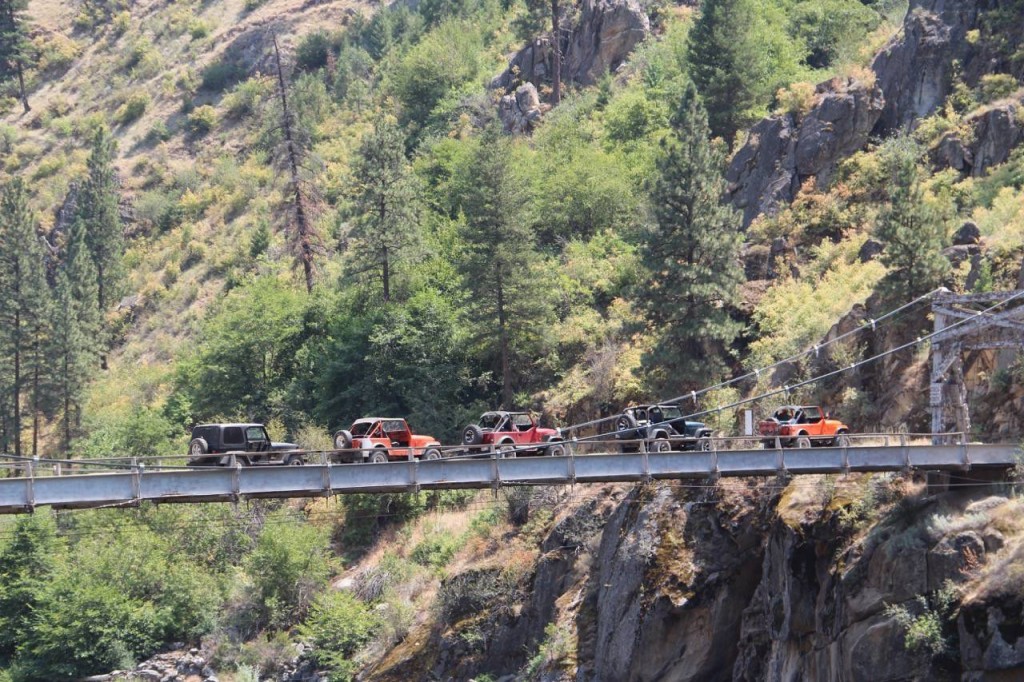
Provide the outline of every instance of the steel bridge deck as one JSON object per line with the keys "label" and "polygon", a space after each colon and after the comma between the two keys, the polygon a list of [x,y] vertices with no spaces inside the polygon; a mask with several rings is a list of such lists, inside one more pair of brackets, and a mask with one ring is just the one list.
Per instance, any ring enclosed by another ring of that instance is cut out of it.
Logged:
{"label": "steel bridge deck", "polygon": [[921,445],[817,447],[811,449],[725,450],[704,452],[622,453],[553,457],[458,459],[357,464],[158,470],[137,467],[128,471],[48,476],[30,475],[0,479],[0,514],[31,512],[35,507],[84,508],[131,505],[145,500],[159,502],[208,502],[271,497],[304,497],[351,493],[404,492],[426,489],[483,488],[504,486],[643,481],[655,479],[704,479],[725,476],[763,476],[910,470],[958,470],[1014,466],[1016,445],[955,444],[951,445]]}

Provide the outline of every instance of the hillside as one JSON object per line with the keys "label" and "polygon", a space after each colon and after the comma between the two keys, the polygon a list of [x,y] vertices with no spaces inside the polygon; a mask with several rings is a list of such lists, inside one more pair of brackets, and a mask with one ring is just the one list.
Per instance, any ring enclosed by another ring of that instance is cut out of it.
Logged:
{"label": "hillside", "polygon": [[[1024,256],[1024,5],[1012,0],[705,0],[702,4],[631,0],[560,2],[558,79],[549,3],[443,0],[388,4],[307,0],[34,0],[18,11],[22,37],[0,43],[0,401],[0,453],[92,457],[183,454],[196,422],[260,421],[276,439],[329,450],[332,432],[369,413],[396,416],[450,444],[488,408],[527,409],[554,427],[615,415],[627,404],[671,398],[777,363],[943,286],[959,294],[1018,288]],[[1018,543],[1015,490],[1000,483],[938,494],[911,477],[878,476],[679,486],[402,495],[320,501],[57,513],[0,525],[0,626],[0,681],[69,679],[132,666],[175,643],[162,666],[218,679],[428,679],[994,679],[1018,668],[1015,601]],[[824,404],[857,431],[928,431],[928,348],[919,347],[787,393],[787,401]],[[684,404],[699,412],[848,366],[931,330],[925,302],[866,333]],[[1024,375],[1017,350],[969,352],[963,365],[974,439],[1017,440],[1024,431]],[[728,410],[705,417],[716,432],[737,433],[742,413]],[[775,398],[750,403],[759,417],[775,408]]]}

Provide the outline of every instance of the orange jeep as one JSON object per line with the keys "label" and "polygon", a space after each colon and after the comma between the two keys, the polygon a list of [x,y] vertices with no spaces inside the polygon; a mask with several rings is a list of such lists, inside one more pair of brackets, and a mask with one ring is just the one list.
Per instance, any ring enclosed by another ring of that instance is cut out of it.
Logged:
{"label": "orange jeep", "polygon": [[402,460],[411,458],[433,460],[441,458],[440,442],[433,437],[426,435],[414,435],[404,419],[371,417],[356,420],[349,430],[342,430],[334,433],[334,445],[337,450],[346,452],[338,452],[332,457],[332,461],[384,463],[393,460]]}
{"label": "orange jeep", "polygon": [[784,406],[777,409],[772,418],[758,422],[758,435],[764,437],[763,444],[765,448],[775,448],[777,437],[782,447],[809,448],[813,446],[836,446],[845,447],[849,446],[849,427],[840,421],[833,419],[818,406]]}

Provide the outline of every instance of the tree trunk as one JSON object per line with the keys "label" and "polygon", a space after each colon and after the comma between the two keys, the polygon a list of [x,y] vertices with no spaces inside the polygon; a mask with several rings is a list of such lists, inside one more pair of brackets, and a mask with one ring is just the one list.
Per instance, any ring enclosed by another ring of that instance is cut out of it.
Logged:
{"label": "tree trunk", "polygon": [[69,364],[68,352],[66,351],[63,355],[62,379],[64,420],[64,445],[63,450],[65,453],[69,451],[70,447],[71,417],[70,408]]}
{"label": "tree trunk", "polygon": [[314,281],[313,245],[312,232],[306,210],[299,173],[299,155],[294,139],[291,122],[291,114],[288,106],[285,83],[276,34],[272,34],[276,65],[279,95],[282,108],[282,121],[290,175],[295,204],[296,218],[296,243],[297,255],[303,267],[307,294],[312,292]]}
{"label": "tree trunk", "polygon": [[29,104],[25,88],[22,63],[19,58],[16,63],[17,65],[17,73],[19,85],[20,96],[23,106],[24,113],[28,113],[32,110]]}
{"label": "tree trunk", "polygon": [[500,337],[499,338],[502,381],[502,408],[507,409],[513,409],[513,400],[512,385],[510,373],[509,344],[501,267],[499,264],[496,271],[497,275],[497,307]]}
{"label": "tree trunk", "polygon": [[382,271],[383,283],[383,299],[385,303],[390,302],[390,280],[389,259],[389,255],[387,246],[383,246],[383,253]]}
{"label": "tree trunk", "polygon": [[21,457],[21,416],[20,412],[21,390],[21,369],[20,365],[21,357],[20,341],[21,331],[21,311],[16,308],[14,319],[14,367],[13,390],[13,419],[14,441],[14,453],[16,457]]}
{"label": "tree trunk", "polygon": [[561,88],[561,46],[559,24],[559,0],[551,0],[552,24],[552,42],[554,50],[554,68],[552,92],[552,100],[554,105],[560,104]]}
{"label": "tree trunk", "polygon": [[33,412],[32,425],[32,457],[38,456],[39,409],[39,337],[40,331],[38,327],[35,331],[33,343],[33,385],[32,408]]}

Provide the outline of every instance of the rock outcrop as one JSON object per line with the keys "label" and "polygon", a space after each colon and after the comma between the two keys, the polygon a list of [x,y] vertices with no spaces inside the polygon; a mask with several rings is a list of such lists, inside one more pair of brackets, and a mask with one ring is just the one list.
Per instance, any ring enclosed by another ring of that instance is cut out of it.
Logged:
{"label": "rock outcrop", "polygon": [[[637,45],[650,34],[650,26],[647,14],[636,0],[583,0],[578,22],[571,30],[563,32],[561,48],[562,58],[562,82],[593,86],[603,74],[618,68]],[[543,37],[532,41],[513,56],[506,70],[491,81],[490,88],[512,92],[524,81],[539,87],[550,83],[554,66],[553,46],[549,38]]]}
{"label": "rock outcrop", "polygon": [[953,168],[964,174],[977,177],[985,174],[988,169],[1006,161],[1014,148],[1024,140],[1024,96],[995,103],[967,116],[958,130],[946,133],[930,153],[931,159],[936,166]]}
{"label": "rock outcrop", "polygon": [[[812,176],[821,188],[839,161],[862,147],[870,135],[883,135],[912,126],[917,120],[934,112],[950,93],[955,68],[968,86],[976,85],[983,74],[1016,68],[983,41],[969,40],[967,35],[985,31],[984,20],[994,12],[1015,12],[1010,0],[913,0],[901,30],[876,55],[871,65],[874,82],[833,80],[819,85],[812,110],[801,120],[792,114],[769,116],[754,126],[745,145],[736,152],[727,173],[731,185],[729,200],[743,212],[745,226],[762,213],[770,215],[791,201],[804,180]],[[978,174],[1004,159],[1023,134],[1015,116],[1020,103],[1005,103],[978,114],[972,126],[978,137],[971,145],[950,138],[936,152],[944,162],[967,173]],[[1020,36],[1010,36],[1007,40],[1020,40]]]}
{"label": "rock outcrop", "polygon": [[842,79],[837,78],[817,85],[813,107],[804,115],[789,113],[765,118],[751,129],[747,142],[732,158],[726,176],[729,186],[729,199],[736,208],[742,210],[744,225],[748,225],[761,213],[771,214],[792,201],[803,182],[813,177],[819,185],[827,184],[839,160],[858,150],[866,143],[882,109],[884,100],[877,86],[854,78]]}
{"label": "rock outcrop", "polygon": [[503,96],[500,101],[498,114],[506,133],[528,133],[533,129],[549,106],[541,103],[535,86],[529,82],[520,86],[512,93]]}

